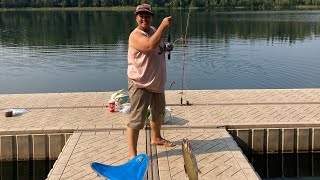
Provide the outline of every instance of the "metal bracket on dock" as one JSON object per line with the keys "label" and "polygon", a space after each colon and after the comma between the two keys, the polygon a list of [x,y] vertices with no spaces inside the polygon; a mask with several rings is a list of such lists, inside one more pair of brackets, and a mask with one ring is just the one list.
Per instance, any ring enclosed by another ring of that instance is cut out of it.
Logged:
{"label": "metal bracket on dock", "polygon": [[184,106],[191,106],[193,104],[189,103],[189,102],[190,101],[186,100],[186,104],[183,104],[183,99],[181,97],[181,104],[179,105]]}

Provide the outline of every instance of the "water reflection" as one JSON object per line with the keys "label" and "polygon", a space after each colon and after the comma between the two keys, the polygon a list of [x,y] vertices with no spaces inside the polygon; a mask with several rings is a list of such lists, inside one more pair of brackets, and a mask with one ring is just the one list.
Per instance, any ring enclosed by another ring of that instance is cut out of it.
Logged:
{"label": "water reflection", "polygon": [[255,170],[260,176],[261,178],[266,179],[275,179],[273,180],[280,179],[320,179],[320,153],[299,153],[294,154],[288,153],[282,154],[246,154],[249,161],[254,166]]}
{"label": "water reflection", "polygon": [[[171,60],[167,62],[168,82],[166,88],[170,86],[171,82],[176,82],[172,89],[181,89],[183,84],[185,89],[248,89],[277,88],[320,88],[320,64],[318,50],[320,46],[320,11],[237,12],[191,11],[186,48],[180,41],[176,41],[174,50],[171,54]],[[133,12],[93,11],[9,11],[0,13],[0,93],[23,93],[112,91],[127,88],[127,77],[126,73],[127,61],[127,42],[129,34],[135,26]],[[179,39],[185,32],[187,12],[171,12],[174,17],[173,25],[170,29],[171,39]],[[165,15],[169,14],[165,11],[158,11],[153,23],[157,26]],[[183,57],[185,57],[185,78],[182,84],[182,65]]]}
{"label": "water reflection", "polygon": [[[0,12],[0,41],[3,46],[44,46],[67,45],[114,44],[123,42],[127,42],[128,35],[135,26],[134,16],[132,12],[94,11],[34,11],[30,12],[16,11],[10,11],[8,12]],[[283,41],[292,43],[298,40],[302,40],[312,38],[315,36],[319,37],[320,31],[320,11],[278,11],[252,12],[223,13],[208,11],[192,11],[190,18],[188,33],[189,38],[212,39],[221,39],[226,43],[235,38],[255,40],[256,39],[264,39],[271,42],[278,41]],[[187,18],[187,12],[174,11],[172,15],[175,19],[171,32],[174,39],[178,39],[185,33],[185,29]],[[163,11],[159,11],[154,21],[157,25],[167,13]]]}

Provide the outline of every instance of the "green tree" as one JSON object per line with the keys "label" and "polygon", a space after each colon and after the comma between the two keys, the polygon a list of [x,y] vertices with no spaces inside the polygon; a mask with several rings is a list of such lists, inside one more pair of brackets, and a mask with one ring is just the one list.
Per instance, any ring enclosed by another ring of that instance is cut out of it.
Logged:
{"label": "green tree", "polygon": [[43,0],[43,6],[46,7],[52,7],[53,5],[53,1],[51,0]]}
{"label": "green tree", "polygon": [[88,7],[92,6],[92,0],[78,0],[78,7]]}
{"label": "green tree", "polygon": [[101,3],[101,7],[107,7],[108,5],[108,4],[107,0],[102,0],[100,1]]}
{"label": "green tree", "polygon": [[11,4],[9,0],[2,0],[1,3],[3,8],[7,8],[11,6]]}
{"label": "green tree", "polygon": [[101,5],[101,1],[99,0],[92,0],[92,6],[96,7],[100,7]]}
{"label": "green tree", "polygon": [[71,5],[71,1],[69,0],[62,0],[61,3],[61,7],[70,7]]}

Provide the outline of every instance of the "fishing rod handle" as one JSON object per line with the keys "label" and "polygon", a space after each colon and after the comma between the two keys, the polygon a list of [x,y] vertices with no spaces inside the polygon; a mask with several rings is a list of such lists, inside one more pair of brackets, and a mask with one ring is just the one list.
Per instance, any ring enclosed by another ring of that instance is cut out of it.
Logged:
{"label": "fishing rod handle", "polygon": [[[168,39],[168,43],[166,44],[169,44],[171,40],[170,34],[169,32]],[[168,60],[172,59],[171,58],[171,54],[172,53],[168,52]]]}

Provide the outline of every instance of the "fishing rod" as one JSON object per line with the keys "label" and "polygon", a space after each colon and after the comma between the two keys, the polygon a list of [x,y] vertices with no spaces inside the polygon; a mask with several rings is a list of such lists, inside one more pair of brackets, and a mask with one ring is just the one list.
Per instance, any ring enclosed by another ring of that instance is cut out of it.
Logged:
{"label": "fishing rod", "polygon": [[[168,34],[168,42],[166,45],[166,49],[172,49],[166,52],[168,52],[168,60],[170,60],[170,52],[173,48],[173,45],[176,41],[181,40],[182,40],[183,48],[183,52],[182,71],[182,76],[181,81],[182,79],[182,85],[180,94],[181,94],[180,104],[189,106],[191,105],[188,100],[186,100],[186,104],[183,103],[184,89],[184,84],[185,78],[184,80],[185,72],[184,74],[185,68],[186,50],[186,46],[187,41],[186,41],[188,29],[189,27],[189,22],[191,10],[190,6],[191,6],[193,0],[190,1],[192,2],[189,3],[187,19],[185,31],[185,33],[183,36],[182,27],[182,22],[181,23],[181,38],[180,38],[176,40],[172,43],[171,42],[170,28],[169,27]],[[169,16],[171,16],[171,5],[170,0],[169,1],[168,7],[169,11]],[[180,1],[180,16],[181,20],[182,20],[181,9],[181,4],[182,4],[181,0]],[[169,89],[171,89],[172,85],[176,82],[173,81],[170,85]]]}
{"label": "fishing rod", "polygon": [[[171,43],[170,28],[169,26],[168,31],[168,43],[166,44],[171,44]],[[170,17],[171,15],[171,1],[169,0],[168,9],[169,13],[168,11]],[[171,58],[171,54],[169,50],[168,52],[168,60],[172,59]]]}
{"label": "fishing rod", "polygon": [[[183,53],[182,70],[182,81],[181,85],[182,83],[181,93],[181,97],[180,101],[181,105],[185,105],[189,106],[191,105],[188,100],[186,100],[186,104],[183,104],[184,86],[185,67],[186,54],[187,40],[186,41],[187,37],[187,34],[189,26],[189,21],[191,10],[190,5],[191,7],[192,0],[191,1],[189,4],[186,25],[184,37],[183,36],[181,37],[183,45]],[[182,22],[181,24],[181,33],[182,31]],[[180,10],[180,16],[181,14],[181,8]],[[180,1],[180,7],[181,5],[181,0]],[[182,20],[182,15],[181,18]]]}

